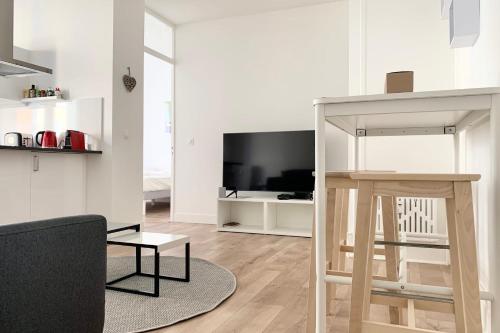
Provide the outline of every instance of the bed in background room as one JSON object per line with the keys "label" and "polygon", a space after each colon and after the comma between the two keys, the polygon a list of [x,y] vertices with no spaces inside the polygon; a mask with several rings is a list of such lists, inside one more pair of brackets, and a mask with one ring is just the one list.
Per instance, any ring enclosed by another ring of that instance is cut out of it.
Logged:
{"label": "bed in background room", "polygon": [[170,202],[171,178],[164,175],[156,174],[145,174],[143,178],[143,193],[144,197],[143,206],[143,212],[145,215],[146,209],[146,203],[149,202],[155,203],[155,201],[165,201]]}

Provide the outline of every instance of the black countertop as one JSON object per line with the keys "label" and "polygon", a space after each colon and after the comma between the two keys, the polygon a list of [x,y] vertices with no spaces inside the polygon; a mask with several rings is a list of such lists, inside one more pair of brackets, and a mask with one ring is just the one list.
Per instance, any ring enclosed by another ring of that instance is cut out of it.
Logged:
{"label": "black countertop", "polygon": [[24,147],[10,146],[0,145],[0,150],[9,150],[26,151],[35,152],[52,153],[75,154],[102,154],[102,151],[79,150],[62,149],[56,148],[52,148],[30,147]]}

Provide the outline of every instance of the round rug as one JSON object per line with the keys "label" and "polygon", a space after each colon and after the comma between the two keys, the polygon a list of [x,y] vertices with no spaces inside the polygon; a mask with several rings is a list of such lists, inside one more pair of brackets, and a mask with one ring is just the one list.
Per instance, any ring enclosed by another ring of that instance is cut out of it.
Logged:
{"label": "round rug", "polygon": [[[142,332],[171,325],[207,312],[211,311],[233,294],[236,288],[236,278],[229,270],[205,260],[191,257],[191,282],[180,282],[160,279],[160,297],[151,297],[115,291],[106,290],[106,311],[104,333],[119,333]],[[107,280],[109,281],[131,273],[135,271],[135,257],[108,257],[107,270]],[[160,261],[160,275],[184,277],[184,258],[161,256]],[[153,278],[134,276],[113,285],[118,287],[131,288],[153,292]],[[142,261],[142,272],[152,274],[154,261],[153,256],[143,256]]]}

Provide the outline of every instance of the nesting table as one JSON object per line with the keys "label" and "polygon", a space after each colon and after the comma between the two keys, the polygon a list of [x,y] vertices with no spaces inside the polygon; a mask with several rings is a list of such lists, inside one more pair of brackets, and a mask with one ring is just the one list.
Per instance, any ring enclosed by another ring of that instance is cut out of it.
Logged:
{"label": "nesting table", "polygon": [[[159,285],[160,279],[188,282],[190,281],[190,236],[147,232],[140,232],[140,224],[118,224],[108,223],[108,235],[113,233],[129,230],[136,231],[131,233],[110,238],[108,236],[107,245],[118,245],[122,246],[135,247],[136,251],[136,268],[134,272],[106,283],[106,289],[148,296],[159,297]],[[182,245],[185,245],[185,273],[184,277],[177,277],[160,275],[160,252]],[[114,286],[115,284],[134,276],[140,276],[154,278],[154,287],[153,292],[142,291],[134,289]],[[141,262],[141,249],[154,249],[154,272],[151,274],[142,271]]]}

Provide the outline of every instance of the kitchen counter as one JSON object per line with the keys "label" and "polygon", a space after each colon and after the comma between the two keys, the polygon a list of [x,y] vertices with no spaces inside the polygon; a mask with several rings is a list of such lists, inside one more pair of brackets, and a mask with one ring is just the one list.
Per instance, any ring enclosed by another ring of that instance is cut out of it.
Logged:
{"label": "kitchen counter", "polygon": [[30,147],[24,147],[10,146],[0,145],[0,150],[15,150],[24,151],[35,152],[52,153],[75,154],[102,154],[102,151],[80,150],[61,149],[57,148],[52,148]]}

